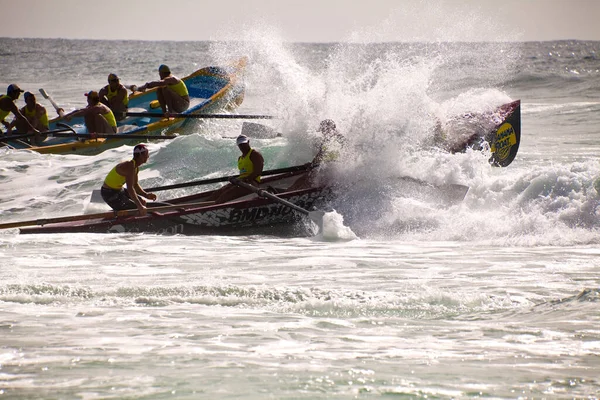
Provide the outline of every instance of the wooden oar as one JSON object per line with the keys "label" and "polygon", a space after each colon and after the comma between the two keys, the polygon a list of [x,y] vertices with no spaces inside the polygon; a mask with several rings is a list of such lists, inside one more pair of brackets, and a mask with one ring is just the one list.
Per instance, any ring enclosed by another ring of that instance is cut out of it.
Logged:
{"label": "wooden oar", "polygon": [[[227,182],[231,179],[238,177],[240,175],[234,175],[232,176],[227,176],[207,179],[203,180],[187,182],[178,184],[169,185],[165,186],[146,189],[146,191],[153,192],[187,187],[196,186],[215,183],[223,182]],[[300,165],[298,166],[289,167],[283,168],[263,171],[262,176],[266,176],[280,174],[289,172],[304,171],[313,168],[313,166]]]}
{"label": "wooden oar", "polygon": [[419,179],[411,177],[405,176],[397,178],[401,180],[415,183],[419,185],[428,187],[436,189],[442,191],[447,199],[453,202],[459,202],[463,200],[469,190],[469,186],[457,184],[451,184],[435,185],[429,182]]}
{"label": "wooden oar", "polygon": [[[130,216],[134,216],[138,215],[138,209],[133,210],[125,210],[100,213],[61,217],[24,221],[0,224],[0,229],[5,229],[37,225],[44,225],[56,223],[80,221],[94,219],[107,219],[111,218],[115,219]],[[149,214],[150,213],[182,209],[203,207],[215,204],[213,201],[200,202],[176,205],[147,208]]]}
{"label": "wooden oar", "polygon": [[247,115],[225,114],[207,114],[177,113],[171,114],[167,113],[165,114],[161,113],[145,112],[126,112],[125,115],[128,116],[139,117],[162,118],[184,118],[207,119],[273,119],[277,117],[267,115]]}
{"label": "wooden oar", "polygon": [[61,118],[64,117],[64,110],[60,107],[57,104],[47,92],[42,88],[40,88],[39,91],[45,99],[46,99],[52,104],[55,109],[57,113]]}
{"label": "wooden oar", "polygon": [[229,181],[236,185],[247,189],[257,194],[261,197],[265,197],[288,207],[298,212],[307,216],[314,222],[318,225],[320,231],[322,231],[323,225],[323,217],[325,213],[322,211],[309,211],[298,206],[271,193],[242,181],[236,178],[234,178]]}
{"label": "wooden oar", "polygon": [[[0,142],[4,142],[9,141],[21,139],[32,137],[36,135],[36,133],[17,133],[4,137],[0,138]],[[64,128],[60,129],[59,129],[42,132],[38,133],[41,135],[55,135],[55,134],[69,131],[68,129]]]}
{"label": "wooden oar", "polygon": [[52,136],[61,137],[68,137],[90,139],[96,139],[100,138],[109,139],[113,139],[128,140],[126,139],[136,140],[140,139],[145,140],[153,140],[174,139],[180,136],[176,135],[166,135],[162,136],[147,135],[125,134],[107,134],[85,133],[66,133],[56,133]]}
{"label": "wooden oar", "polygon": [[153,136],[149,135],[123,134],[105,134],[87,133],[89,134],[81,133],[77,133],[72,127],[65,123],[57,122],[56,125],[64,128],[71,131],[73,133],[58,133],[53,136],[62,137],[87,138],[92,139],[102,138],[111,139],[159,139],[173,139],[179,137],[176,135]]}

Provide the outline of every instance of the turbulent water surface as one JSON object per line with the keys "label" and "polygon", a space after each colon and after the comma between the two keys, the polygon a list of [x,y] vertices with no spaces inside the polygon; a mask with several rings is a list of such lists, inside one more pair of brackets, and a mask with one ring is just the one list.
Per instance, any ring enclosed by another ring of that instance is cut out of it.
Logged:
{"label": "turbulent water surface", "polygon": [[[46,89],[65,110],[85,105],[84,92],[104,86],[108,73],[117,73],[125,84],[139,84],[157,78],[156,68],[164,62],[180,77],[206,65],[221,65],[242,55],[248,56],[245,100],[237,112],[275,115],[280,118],[263,122],[283,134],[275,139],[251,139],[265,157],[267,169],[299,165],[311,160],[319,120],[332,117],[348,140],[350,155],[336,176],[344,191],[326,216],[325,231],[315,237],[285,238],[252,235],[231,237],[136,234],[19,235],[18,229],[0,230],[0,397],[15,399],[60,398],[235,399],[290,398],[560,398],[595,399],[600,395],[600,315],[599,311],[600,235],[599,195],[593,185],[600,172],[599,42],[388,44],[285,44],[269,36],[246,42],[124,42],[0,39],[0,88],[14,82],[26,90]],[[126,145],[95,156],[46,155],[0,148],[0,223],[78,214],[92,209],[88,199],[113,165],[129,156],[132,147]],[[149,144],[151,156],[139,175],[145,188],[235,173],[237,150],[230,138],[240,133],[242,120],[207,120],[188,123],[175,140]],[[522,103],[522,141],[516,160],[506,168],[490,167],[486,152],[447,153],[429,145],[436,126],[466,112],[482,113],[518,98]],[[470,188],[463,202],[443,202],[443,193],[418,193],[408,190],[402,177],[410,176],[436,185],[463,184]],[[198,187],[159,193],[159,199],[193,193]],[[53,107],[38,96],[53,116]]]}

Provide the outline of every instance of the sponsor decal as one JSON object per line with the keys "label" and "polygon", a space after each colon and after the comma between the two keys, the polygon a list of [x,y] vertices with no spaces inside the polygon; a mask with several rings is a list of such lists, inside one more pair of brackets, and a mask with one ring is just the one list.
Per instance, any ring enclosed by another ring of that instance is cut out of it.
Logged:
{"label": "sponsor decal", "polygon": [[506,160],[510,153],[512,146],[516,144],[517,140],[516,133],[513,127],[510,123],[503,123],[498,129],[496,135],[496,139],[492,145],[491,149],[492,153],[494,153],[496,160],[501,161]]}
{"label": "sponsor decal", "polygon": [[[244,222],[253,222],[263,220],[268,220],[272,217],[284,217],[287,215],[292,213],[292,209],[286,206],[279,204],[272,204],[267,206],[250,208],[238,209],[232,208],[227,221],[231,224],[238,224]],[[299,207],[305,207],[299,204],[304,202],[298,202]]]}
{"label": "sponsor decal", "polygon": [[[277,203],[271,203],[261,206],[237,208],[230,207],[196,213],[182,215],[178,217],[185,225],[193,225],[199,227],[222,227],[240,225],[261,225],[281,223],[286,223],[296,219],[296,215],[294,211],[287,206]],[[323,193],[320,191],[286,199],[302,208],[311,210],[315,202],[323,200]]]}

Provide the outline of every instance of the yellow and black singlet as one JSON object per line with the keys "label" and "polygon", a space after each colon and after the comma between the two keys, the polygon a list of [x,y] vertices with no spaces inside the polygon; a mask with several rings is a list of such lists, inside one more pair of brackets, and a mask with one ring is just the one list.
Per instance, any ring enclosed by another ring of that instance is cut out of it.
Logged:
{"label": "yellow and black singlet", "polygon": [[[107,88],[107,92],[106,96],[109,101],[114,97],[117,96],[119,89],[120,89],[124,86],[120,86],[114,91],[111,90],[110,85],[108,85]],[[128,106],[129,100],[127,93],[126,94],[124,97],[122,102],[124,106]]]}
{"label": "yellow and black singlet", "polygon": [[189,93],[187,87],[183,81],[184,80],[179,80],[179,82],[175,84],[171,85],[168,85],[168,87],[180,96],[182,97],[187,96],[189,96]]}
{"label": "yellow and black singlet", "polygon": [[[252,149],[244,156],[240,156],[238,159],[238,168],[240,172],[239,178],[242,179],[247,177],[251,175],[254,171],[254,167],[253,163],[250,158],[250,156],[254,150]],[[260,183],[261,177],[259,176],[255,178],[256,182]]]}
{"label": "yellow and black singlet", "polygon": [[[9,115],[10,111],[9,109],[8,111],[6,110],[0,109],[0,121],[2,121]],[[10,98],[12,102],[12,98],[10,96],[6,95],[2,95],[1,97],[0,95],[0,99],[6,98]]]}
{"label": "yellow and black singlet", "polygon": [[[117,166],[115,166],[108,174],[105,179],[104,184],[105,185],[114,190],[119,190],[125,185],[126,181],[126,177],[121,175],[117,171]],[[139,171],[139,167],[136,164],[135,160],[132,159],[136,175]]]}
{"label": "yellow and black singlet", "polygon": [[117,123],[114,115],[112,111],[110,109],[105,113],[101,115],[106,119],[110,126],[115,128],[117,127]]}
{"label": "yellow and black singlet", "polygon": [[39,108],[37,104],[33,110],[29,110],[28,106],[23,107],[22,111],[25,117],[31,122],[32,118],[37,118],[40,124],[44,127],[48,127],[49,124],[47,112],[44,109],[44,112]]}

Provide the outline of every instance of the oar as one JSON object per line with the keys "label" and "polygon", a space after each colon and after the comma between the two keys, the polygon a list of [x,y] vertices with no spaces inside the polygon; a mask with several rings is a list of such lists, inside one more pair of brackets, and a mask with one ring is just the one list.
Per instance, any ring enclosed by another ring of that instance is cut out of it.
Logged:
{"label": "oar", "polygon": [[[238,177],[240,175],[235,175],[231,176],[227,176],[207,179],[203,180],[187,182],[183,183],[170,185],[148,189],[145,191],[153,192],[187,187],[196,186],[215,183],[223,182],[227,182],[231,179]],[[280,174],[289,172],[304,171],[313,168],[312,166],[300,165],[298,166],[289,167],[264,171],[263,170],[262,176],[266,176]]]}
{"label": "oar", "polygon": [[42,88],[40,88],[39,91],[45,99],[46,99],[52,104],[55,109],[57,113],[61,118],[64,117],[64,110],[60,107],[57,104],[47,92]]}
{"label": "oar", "polygon": [[271,193],[242,181],[237,178],[234,178],[229,181],[236,185],[247,189],[257,194],[261,197],[265,197],[288,207],[298,212],[307,216],[314,222],[318,225],[320,231],[322,231],[323,225],[323,217],[325,213],[322,211],[309,211],[298,206]]}
{"label": "oar", "polygon": [[[32,137],[36,135],[36,133],[17,133],[9,136],[0,138],[0,142],[4,142],[9,141],[21,139]],[[60,129],[59,129],[42,132],[38,133],[41,135],[55,135],[55,134],[69,131],[68,129],[64,128]]]}
{"label": "oar", "polygon": [[153,135],[123,134],[112,134],[82,133],[78,133],[70,126],[62,122],[58,122],[55,124],[71,131],[73,133],[58,133],[53,136],[62,137],[87,138],[92,139],[102,138],[111,139],[155,139],[159,140],[166,139],[174,139],[178,137],[177,135],[151,136]]}
{"label": "oar", "polygon": [[125,115],[128,116],[139,117],[162,118],[186,118],[209,119],[273,119],[277,117],[267,115],[252,115],[230,114],[207,114],[177,113],[171,114],[167,113],[165,114],[161,113],[145,112],[126,112]]}
{"label": "oar", "polygon": [[77,133],[72,126],[69,125],[63,122],[57,122],[56,125],[72,132],[73,133]]}
{"label": "oar", "polygon": [[[138,215],[138,209],[128,210],[114,211],[101,213],[51,218],[8,223],[0,224],[0,229],[5,229],[37,225],[43,225],[66,222],[80,221],[94,219],[98,219],[119,218]],[[148,213],[182,209],[203,207],[215,204],[214,201],[203,202],[158,207],[151,207],[147,208]]]}
{"label": "oar", "polygon": [[458,184],[451,184],[435,185],[429,182],[419,179],[407,176],[403,176],[398,179],[419,184],[420,185],[430,187],[435,189],[440,190],[445,194],[447,199],[455,202],[462,201],[466,195],[469,189],[469,186],[462,185]]}
{"label": "oar", "polygon": [[[227,182],[231,179],[235,178],[240,175],[234,175],[232,176],[227,176],[207,179],[163,186],[145,189],[148,192],[154,192],[189,187],[222,182]],[[296,166],[283,168],[264,171],[261,175],[265,176],[281,174],[289,172],[304,171],[315,167],[317,166],[298,165],[300,166]],[[95,189],[92,193],[90,200],[91,203],[96,203],[103,202],[100,192],[100,190]]]}
{"label": "oar", "polygon": [[161,136],[147,135],[125,134],[107,134],[85,133],[66,133],[56,133],[52,136],[61,137],[69,137],[91,139],[96,139],[100,138],[109,139],[119,139],[123,140],[132,139],[153,140],[174,139],[180,136],[176,135],[167,135]]}

